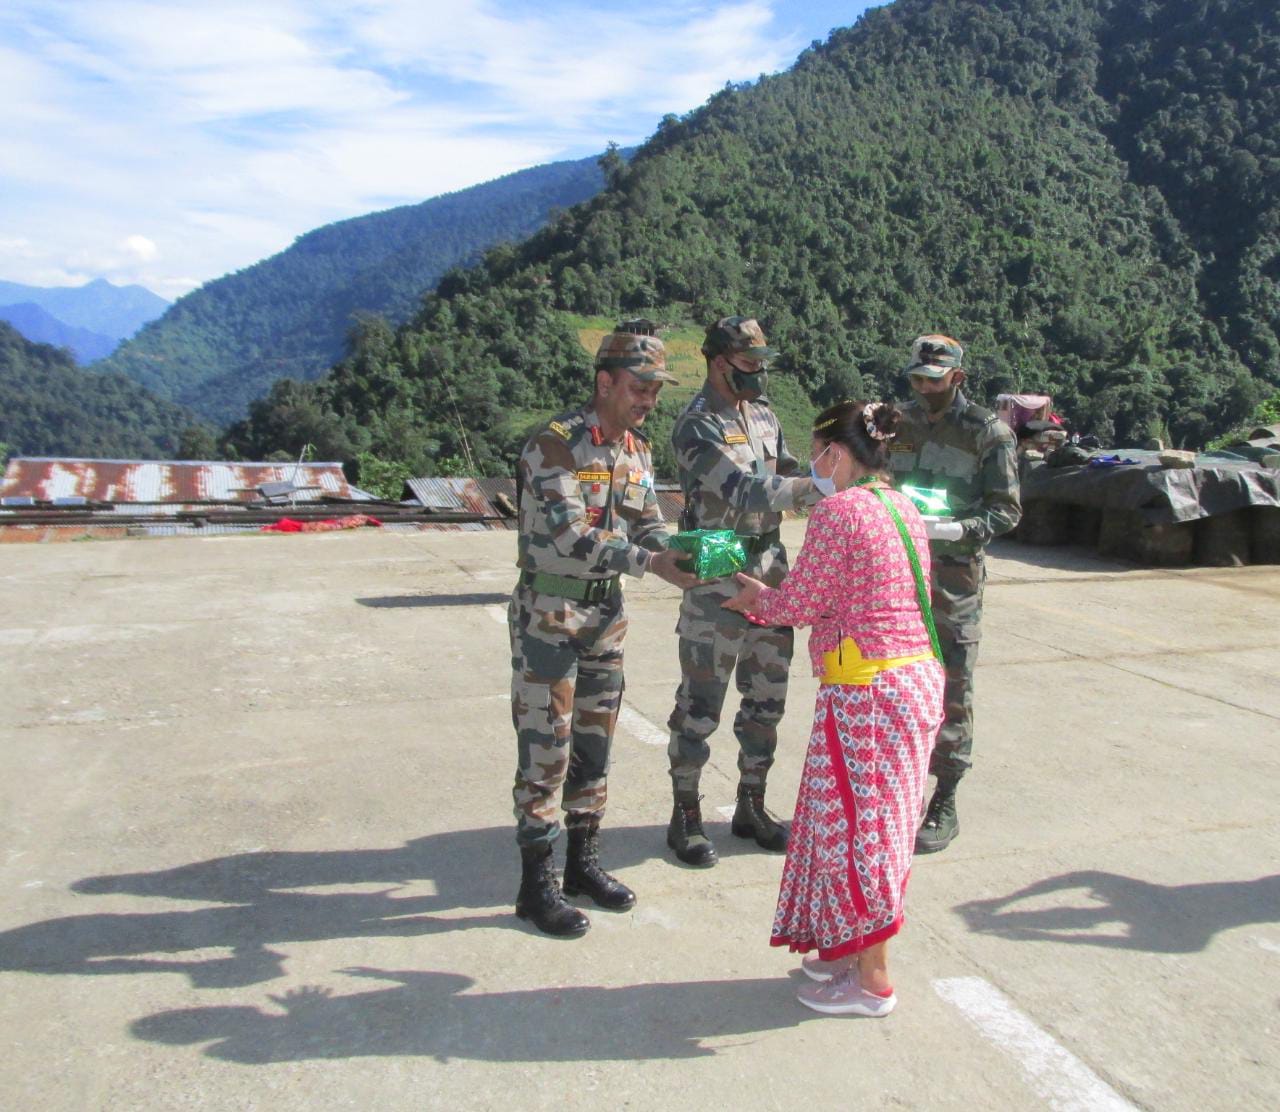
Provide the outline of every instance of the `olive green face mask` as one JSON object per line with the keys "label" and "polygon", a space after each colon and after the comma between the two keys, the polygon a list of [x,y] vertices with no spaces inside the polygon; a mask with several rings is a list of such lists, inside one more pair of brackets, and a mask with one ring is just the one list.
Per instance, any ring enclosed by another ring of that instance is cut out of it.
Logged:
{"label": "olive green face mask", "polygon": [[738,395],[748,400],[755,400],[767,392],[768,380],[768,373],[762,370],[754,373],[747,373],[732,365],[733,369],[730,380],[734,390]]}
{"label": "olive green face mask", "polygon": [[949,408],[955,400],[959,387],[953,384],[948,390],[938,393],[916,395],[924,406],[932,413],[937,414]]}

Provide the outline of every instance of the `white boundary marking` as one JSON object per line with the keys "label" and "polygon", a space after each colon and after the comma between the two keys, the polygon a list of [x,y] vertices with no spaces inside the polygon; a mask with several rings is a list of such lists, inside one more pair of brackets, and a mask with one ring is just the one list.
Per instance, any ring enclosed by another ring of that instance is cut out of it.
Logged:
{"label": "white boundary marking", "polygon": [[978,976],[934,980],[933,987],[941,998],[956,1007],[981,1035],[1015,1059],[1036,1092],[1057,1112],[1135,1112],[1134,1107],[1089,1068],[1021,1012],[993,985]]}
{"label": "white boundary marking", "polygon": [[669,735],[624,701],[619,713],[618,723],[630,734],[646,745],[666,747],[669,743]]}
{"label": "white boundary marking", "polygon": [[485,607],[485,612],[496,622],[504,626],[508,623],[507,611],[499,606],[494,605]]}

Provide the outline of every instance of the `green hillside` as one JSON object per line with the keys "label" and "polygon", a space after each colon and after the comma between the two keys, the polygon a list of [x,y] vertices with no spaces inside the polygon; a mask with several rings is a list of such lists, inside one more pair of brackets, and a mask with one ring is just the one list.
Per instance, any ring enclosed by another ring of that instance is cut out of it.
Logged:
{"label": "green hillside", "polygon": [[288,249],[246,269],[216,280],[186,295],[94,369],[124,373],[161,396],[177,400],[209,418],[226,421],[242,415],[249,401],[262,395],[278,378],[314,379],[344,355],[348,333],[359,314],[379,314],[397,323],[412,316],[423,296],[449,268],[474,262],[492,245],[525,237],[543,224],[552,212],[588,198],[600,189],[603,179],[596,157],[539,166],[445,196],[329,225],[303,235]]}
{"label": "green hillside", "polygon": [[948,331],[967,343],[973,393],[1046,390],[1079,426],[1124,444],[1157,432],[1195,446],[1241,418],[1280,382],[1280,99],[1280,29],[1271,0],[897,0],[808,51],[784,74],[724,90],[684,119],[668,117],[628,165],[614,159],[604,193],[561,216],[525,243],[492,250],[479,267],[449,274],[411,322],[396,332],[375,323],[362,330],[349,357],[316,385],[280,384],[228,437],[235,449],[258,454],[311,441],[325,454],[367,452],[426,471],[469,455],[484,472],[508,470],[529,417],[585,396],[590,366],[578,334],[583,319],[644,314],[673,326],[672,338],[729,311],[757,314],[782,354],[778,375],[820,404],[843,396],[896,394],[908,342],[919,331]]}
{"label": "green hillside", "polygon": [[9,454],[128,458],[161,458],[175,456],[207,456],[213,441],[190,412],[159,398],[120,374],[100,375],[78,368],[67,350],[29,341],[8,324],[0,320],[0,440]]}

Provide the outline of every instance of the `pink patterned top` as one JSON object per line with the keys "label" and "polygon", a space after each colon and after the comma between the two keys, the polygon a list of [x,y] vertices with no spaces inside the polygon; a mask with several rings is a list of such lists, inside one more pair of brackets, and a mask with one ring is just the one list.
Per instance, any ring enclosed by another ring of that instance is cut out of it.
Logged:
{"label": "pink patterned top", "polygon": [[[751,616],[770,625],[812,626],[809,649],[815,675],[822,675],[822,653],[834,650],[845,635],[853,638],[865,658],[882,659],[930,652],[930,639],[921,613],[911,564],[893,519],[875,494],[867,487],[852,487],[823,499],[813,510],[802,547],[786,579],[777,587],[762,590]],[[923,521],[913,504],[898,492],[886,491],[904,522],[916,548],[926,584],[929,580],[930,554]]]}

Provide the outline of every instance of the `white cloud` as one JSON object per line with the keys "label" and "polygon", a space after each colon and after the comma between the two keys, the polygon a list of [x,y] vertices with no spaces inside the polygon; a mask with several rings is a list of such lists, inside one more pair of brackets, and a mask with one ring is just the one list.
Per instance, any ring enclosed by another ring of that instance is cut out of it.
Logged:
{"label": "white cloud", "polygon": [[126,237],[119,246],[128,255],[140,262],[152,262],[158,257],[158,249],[155,243],[146,237],[137,234]]}
{"label": "white cloud", "polygon": [[0,13],[0,94],[6,102],[6,123],[0,137],[0,277],[36,282],[55,274],[141,282],[169,294],[270,255],[315,226],[392,205],[414,202],[539,163],[601,151],[608,141],[634,143],[651,132],[662,114],[690,110],[725,83],[784,67],[799,46],[772,28],[774,4],[761,0],[685,6],[490,3],[483,0],[307,0],[93,0],[11,0]]}

